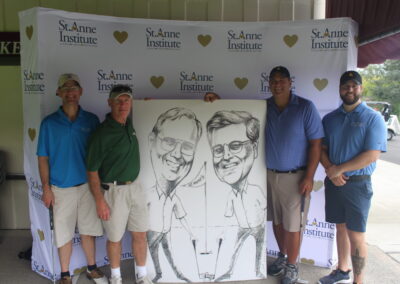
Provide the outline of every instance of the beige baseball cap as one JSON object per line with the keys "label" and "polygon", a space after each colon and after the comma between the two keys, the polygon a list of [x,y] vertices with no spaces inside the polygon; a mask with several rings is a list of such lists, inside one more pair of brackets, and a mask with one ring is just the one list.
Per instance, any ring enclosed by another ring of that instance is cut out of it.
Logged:
{"label": "beige baseball cap", "polygon": [[61,75],[60,76],[58,80],[58,88],[62,87],[66,82],[71,80],[75,81],[80,87],[80,81],[79,77],[75,74],[71,73],[65,73]]}

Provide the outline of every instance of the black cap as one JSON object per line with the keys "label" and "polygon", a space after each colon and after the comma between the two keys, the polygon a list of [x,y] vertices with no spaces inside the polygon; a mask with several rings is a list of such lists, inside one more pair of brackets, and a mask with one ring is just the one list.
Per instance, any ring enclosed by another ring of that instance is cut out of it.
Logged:
{"label": "black cap", "polygon": [[119,85],[114,85],[112,89],[110,90],[109,97],[111,99],[115,99],[122,95],[127,95],[131,97],[131,98],[133,97],[132,90],[128,85],[124,85],[118,84]]}
{"label": "black cap", "polygon": [[280,73],[283,77],[286,77],[290,79],[290,74],[287,68],[282,66],[277,66],[273,68],[270,73],[269,78],[271,79],[276,73]]}
{"label": "black cap", "polygon": [[345,71],[340,78],[340,85],[342,85],[346,83],[350,80],[354,81],[357,85],[362,85],[362,78],[358,72],[354,71]]}

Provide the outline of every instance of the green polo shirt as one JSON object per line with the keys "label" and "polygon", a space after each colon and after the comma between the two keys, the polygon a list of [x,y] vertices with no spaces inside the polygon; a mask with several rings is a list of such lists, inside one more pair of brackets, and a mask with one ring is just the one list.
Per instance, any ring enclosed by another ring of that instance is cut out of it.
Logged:
{"label": "green polo shirt", "polygon": [[110,114],[107,114],[106,118],[92,134],[89,140],[86,159],[87,171],[98,171],[100,180],[105,183],[110,183],[116,181],[121,182],[134,181],[138,176],[140,168],[139,146],[135,131],[129,119],[125,125],[122,125],[113,119]]}

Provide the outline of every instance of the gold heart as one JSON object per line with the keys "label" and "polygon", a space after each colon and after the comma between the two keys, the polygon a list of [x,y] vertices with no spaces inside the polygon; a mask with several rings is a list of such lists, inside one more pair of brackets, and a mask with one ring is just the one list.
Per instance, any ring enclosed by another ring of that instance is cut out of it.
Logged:
{"label": "gold heart", "polygon": [[32,38],[33,32],[33,26],[31,25],[29,26],[27,26],[25,32],[26,30],[26,34],[29,40]]}
{"label": "gold heart", "polygon": [[325,79],[321,79],[315,78],[317,79],[314,79],[313,83],[316,88],[320,91],[322,91],[328,84],[328,80],[324,78]]}
{"label": "gold heart", "polygon": [[315,261],[313,259],[301,258],[301,263],[309,264],[314,265],[315,263]]}
{"label": "gold heart", "polygon": [[155,77],[157,76],[152,76],[150,79],[150,80],[152,84],[155,88],[159,88],[162,85],[164,81],[164,77],[163,76]]}
{"label": "gold heart", "polygon": [[248,79],[246,78],[238,78],[238,77],[234,79],[234,82],[238,89],[239,88],[241,90],[246,87],[248,83]]}
{"label": "gold heart", "polygon": [[324,184],[323,181],[319,180],[320,181],[315,181],[313,187],[312,191],[313,190],[314,191],[318,191],[322,188]]}
{"label": "gold heart", "polygon": [[40,241],[43,241],[45,239],[44,234],[44,232],[38,229],[37,230],[37,231]]}
{"label": "gold heart", "polygon": [[198,38],[199,43],[204,47],[208,45],[210,42],[212,38],[210,35],[198,35],[197,40]]}
{"label": "gold heart", "polygon": [[73,273],[74,275],[78,275],[85,271],[86,271],[87,267],[85,266],[83,267],[74,269]]}
{"label": "gold heart", "polygon": [[36,134],[36,130],[33,128],[29,128],[28,130],[28,134],[32,142],[35,138]]}
{"label": "gold heart", "polygon": [[298,36],[296,35],[285,35],[283,38],[284,41],[287,46],[290,47],[294,46],[297,42],[298,40]]}
{"label": "gold heart", "polygon": [[121,31],[115,31],[113,34],[114,38],[121,44],[128,38],[128,33],[125,31],[119,32]]}

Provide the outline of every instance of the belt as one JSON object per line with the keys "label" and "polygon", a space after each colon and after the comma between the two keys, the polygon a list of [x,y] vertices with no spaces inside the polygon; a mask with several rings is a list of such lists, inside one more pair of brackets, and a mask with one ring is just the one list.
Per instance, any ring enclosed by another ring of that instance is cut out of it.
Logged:
{"label": "belt", "polygon": [[372,176],[368,175],[354,175],[352,176],[348,176],[347,182],[348,181],[359,181],[371,179],[369,178]]}
{"label": "belt", "polygon": [[84,184],[85,183],[81,183],[73,186],[71,187],[78,187]]}
{"label": "belt", "polygon": [[301,166],[303,167],[299,167],[299,168],[287,171],[282,171],[274,169],[271,169],[269,168],[267,169],[275,173],[297,173],[298,171],[302,171],[306,170],[307,167],[305,166]]}
{"label": "belt", "polygon": [[[116,181],[112,182],[112,184],[120,186],[121,185],[128,185],[133,183],[133,181],[129,181],[123,182]],[[110,187],[110,185],[105,183],[102,183],[101,186],[104,190],[108,190]]]}

